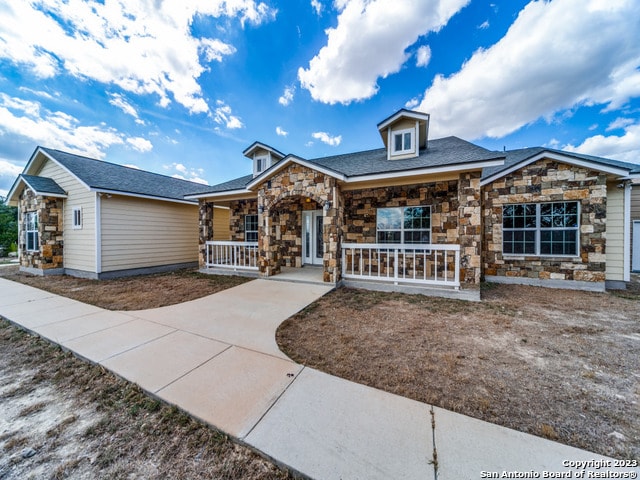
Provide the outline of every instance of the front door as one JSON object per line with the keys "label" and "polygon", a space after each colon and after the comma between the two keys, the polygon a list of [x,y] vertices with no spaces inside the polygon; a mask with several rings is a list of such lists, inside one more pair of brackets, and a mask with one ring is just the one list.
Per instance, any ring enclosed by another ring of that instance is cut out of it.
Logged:
{"label": "front door", "polygon": [[322,210],[317,210],[313,211],[303,211],[302,222],[303,263],[313,265],[322,265],[324,248],[323,247],[323,214]]}

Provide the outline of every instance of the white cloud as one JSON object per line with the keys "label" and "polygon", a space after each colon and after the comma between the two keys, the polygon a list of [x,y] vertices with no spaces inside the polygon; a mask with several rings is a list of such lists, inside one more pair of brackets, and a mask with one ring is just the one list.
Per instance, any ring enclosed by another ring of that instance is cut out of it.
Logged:
{"label": "white cloud", "polygon": [[131,137],[126,139],[126,142],[130,145],[136,150],[143,153],[153,150],[153,144],[148,140],[141,137]]}
{"label": "white cloud", "polygon": [[23,170],[24,166],[20,166],[15,164],[11,161],[0,158],[0,176],[7,176],[13,178],[17,177]]}
{"label": "white cloud", "polygon": [[417,49],[416,55],[416,66],[421,67],[425,67],[429,64],[431,57],[431,50],[429,46],[422,46]]}
{"label": "white cloud", "polygon": [[620,117],[610,123],[606,129],[606,131],[609,131],[619,129],[623,129],[626,127],[635,123],[633,119]]}
{"label": "white cloud", "polygon": [[478,50],[462,67],[460,71],[449,77],[437,76],[426,92],[419,109],[432,114],[431,131],[436,135],[458,135],[464,138],[473,139],[485,136],[499,138],[541,118],[549,120],[564,110],[586,105],[603,104],[608,109],[614,109],[624,105],[630,98],[640,95],[640,42],[620,40],[636,38],[640,23],[640,10],[633,0],[555,0],[551,2],[531,2],[521,12],[504,37],[487,50]]}
{"label": "white cloud", "polygon": [[233,115],[231,107],[226,105],[223,101],[219,100],[216,102],[217,106],[213,114],[213,118],[216,123],[223,125],[228,129],[235,129],[241,128],[245,127],[239,117]]}
{"label": "white cloud", "polygon": [[104,124],[94,125],[84,125],[76,118],[63,112],[53,112],[43,108],[39,102],[27,101],[0,93],[0,131],[27,139],[34,143],[53,148],[57,148],[94,157],[100,159],[104,158],[106,149],[113,145],[122,145],[126,143],[139,151],[147,151],[151,149],[151,143],[138,137],[130,138],[115,129]]}
{"label": "white cloud", "polygon": [[197,81],[210,62],[219,61],[235,52],[234,47],[214,38],[196,38],[192,36],[191,27],[194,19],[200,17],[218,18],[222,17],[237,18],[243,26],[247,22],[258,25],[275,17],[276,10],[254,0],[200,0],[189,2],[155,2],[140,0],[115,0],[104,2],[76,0],[50,0],[46,2],[36,1],[4,2],[0,19],[0,58],[15,64],[28,66],[36,77],[46,79],[62,72],[81,78],[87,78],[106,84],[113,84],[131,93],[158,95],[160,106],[166,106],[172,101],[176,101],[193,113],[209,112],[209,108],[202,96],[202,90]]}
{"label": "white cloud", "polygon": [[114,106],[122,110],[124,113],[133,117],[136,119],[136,123],[145,124],[139,117],[137,110],[120,94],[115,93],[110,95],[109,103]]}
{"label": "white cloud", "polygon": [[489,28],[490,24],[488,20],[486,20],[476,28],[481,29],[485,29]]}
{"label": "white cloud", "polygon": [[624,129],[624,134],[619,136],[615,135],[606,136],[602,135],[595,135],[584,140],[583,143],[577,146],[569,145],[565,146],[563,150],[615,159],[635,163],[640,163],[640,122],[632,125],[627,125]]}
{"label": "white cloud", "polygon": [[420,101],[418,97],[414,97],[405,103],[404,107],[410,110],[411,110],[418,106],[420,103]]}
{"label": "white cloud", "polygon": [[323,8],[322,2],[321,4],[320,1],[316,0],[311,0],[311,5],[314,10],[316,14],[316,15],[320,16]]}
{"label": "white cloud", "polygon": [[124,164],[123,166],[134,169],[139,170],[140,170],[140,167],[134,164]]}
{"label": "white cloud", "polygon": [[200,168],[194,168],[188,167],[181,163],[173,163],[169,165],[163,165],[163,169],[177,172],[170,175],[174,178],[190,181],[203,184],[207,184],[207,181],[200,177],[204,174],[204,170]]}
{"label": "white cloud", "polygon": [[311,136],[315,139],[319,140],[324,143],[331,146],[336,146],[340,145],[343,136],[331,136],[325,132],[314,132]]}
{"label": "white cloud", "polygon": [[276,134],[280,136],[287,136],[289,132],[288,132],[284,130],[279,126],[277,126],[276,129]]}
{"label": "white cloud", "polygon": [[410,56],[406,51],[419,37],[444,26],[452,16],[467,4],[469,0],[418,0],[410,2],[393,0],[335,0],[334,5],[339,12],[337,27],[326,29],[327,43],[309,63],[308,69],[298,68],[298,78],[303,88],[308,90],[314,100],[331,104],[340,103],[344,104],[373,97],[378,91],[377,80],[399,71]]}
{"label": "white cloud", "polygon": [[285,87],[283,94],[278,100],[279,103],[284,106],[288,106],[292,101],[294,97],[295,89],[295,87],[296,86],[293,85]]}

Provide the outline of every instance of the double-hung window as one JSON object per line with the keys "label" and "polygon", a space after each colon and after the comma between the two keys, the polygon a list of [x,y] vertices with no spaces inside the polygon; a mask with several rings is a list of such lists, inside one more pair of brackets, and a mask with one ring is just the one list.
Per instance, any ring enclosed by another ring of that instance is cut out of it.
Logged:
{"label": "double-hung window", "polygon": [[38,219],[38,212],[27,212],[25,215],[25,219],[26,251],[39,251]]}
{"label": "double-hung window", "polygon": [[419,206],[417,207],[403,207],[381,208],[377,209],[377,243],[426,244],[431,243],[431,208],[428,206]]}
{"label": "double-hung window", "polygon": [[258,242],[258,215],[245,215],[245,242]]}
{"label": "double-hung window", "polygon": [[512,204],[503,206],[503,254],[508,255],[563,256],[577,256],[579,252],[579,220],[580,214],[578,202],[552,202],[548,203],[528,204]]}
{"label": "double-hung window", "polygon": [[392,135],[393,135],[392,153],[395,155],[398,154],[410,153],[414,151],[413,136],[414,129],[406,129],[402,130],[394,131]]}

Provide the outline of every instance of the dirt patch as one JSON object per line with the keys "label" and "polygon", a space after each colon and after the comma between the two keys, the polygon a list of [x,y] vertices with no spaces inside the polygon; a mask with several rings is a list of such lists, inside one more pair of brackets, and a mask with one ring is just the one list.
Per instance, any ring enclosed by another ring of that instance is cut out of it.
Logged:
{"label": "dirt patch", "polygon": [[591,293],[520,286],[486,285],[483,292],[483,302],[479,303],[341,288],[330,293],[281,325],[277,333],[279,347],[295,361],[347,379],[494,423],[602,454],[622,458],[640,458],[640,295],[637,290],[609,293]]}
{"label": "dirt patch", "polygon": [[124,310],[128,311],[162,307],[200,298],[244,283],[252,279],[246,277],[202,274],[195,270],[189,269],[159,274],[104,280],[93,280],[77,278],[65,275],[44,277],[31,275],[19,272],[17,266],[5,266],[0,269],[0,277],[15,281],[99,307],[111,310]]}
{"label": "dirt patch", "polygon": [[100,367],[83,362],[40,339],[29,335],[0,319],[0,478],[7,480],[29,478],[57,479],[130,478],[161,479],[169,478],[284,479],[293,477],[248,449],[233,442],[223,434],[195,421],[178,410],[147,396],[136,386],[117,378]]}

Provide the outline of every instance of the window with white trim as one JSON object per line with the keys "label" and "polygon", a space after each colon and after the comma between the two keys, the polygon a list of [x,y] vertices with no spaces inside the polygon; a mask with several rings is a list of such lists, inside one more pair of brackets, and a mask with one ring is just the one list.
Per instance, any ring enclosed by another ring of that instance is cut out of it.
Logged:
{"label": "window with white trim", "polygon": [[82,229],[82,208],[80,207],[74,207],[72,211],[72,218],[73,216],[72,223],[73,229]]}
{"label": "window with white trim", "polygon": [[503,254],[510,255],[559,256],[577,256],[579,252],[579,246],[580,210],[578,202],[551,202],[547,203],[503,205]]}
{"label": "window with white trim", "polygon": [[269,157],[267,156],[257,156],[259,157],[255,157],[255,173],[258,174],[267,169],[269,165],[268,164]]}
{"label": "window with white trim", "polygon": [[431,244],[431,207],[427,206],[418,206],[416,207],[403,207],[377,208],[377,215],[376,223],[377,233],[377,243],[383,243],[420,244]]}
{"label": "window with white trim", "polygon": [[258,242],[258,215],[245,215],[245,242]]}
{"label": "window with white trim", "polygon": [[414,152],[414,129],[406,129],[402,130],[392,131],[392,154],[396,155],[401,154]]}
{"label": "window with white trim", "polygon": [[26,251],[39,251],[39,244],[38,221],[38,212],[27,212],[25,215],[25,224],[26,246]]}

